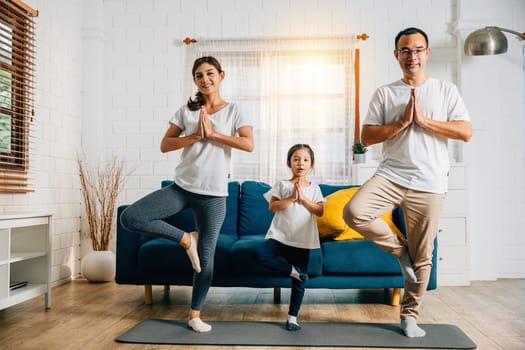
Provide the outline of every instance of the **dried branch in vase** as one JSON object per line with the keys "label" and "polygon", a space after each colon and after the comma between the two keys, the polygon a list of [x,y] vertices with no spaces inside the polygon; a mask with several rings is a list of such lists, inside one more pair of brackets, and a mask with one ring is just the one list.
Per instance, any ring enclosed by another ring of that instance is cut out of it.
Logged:
{"label": "dried branch in vase", "polygon": [[107,250],[111,236],[117,198],[123,186],[125,178],[123,171],[124,169],[123,161],[117,157],[114,157],[103,166],[99,164],[95,169],[91,170],[87,169],[80,157],[77,157],[81,186],[86,211],[89,233],[93,250],[98,251]]}

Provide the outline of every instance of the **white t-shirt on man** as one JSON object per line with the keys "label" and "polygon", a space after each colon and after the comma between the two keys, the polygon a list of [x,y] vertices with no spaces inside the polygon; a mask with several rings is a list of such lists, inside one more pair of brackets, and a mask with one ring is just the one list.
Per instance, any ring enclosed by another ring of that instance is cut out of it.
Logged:
{"label": "white t-shirt on man", "polygon": [[[448,183],[449,162],[448,151],[448,139],[431,134],[414,123],[394,137],[384,142],[382,150],[384,160],[380,164],[376,173],[404,187],[416,190],[435,193],[447,193]],[[416,88],[416,100],[419,104],[425,117],[435,120],[446,121],[470,120],[469,114],[462,98],[457,88],[454,84],[432,78],[429,79]],[[384,86],[376,90],[370,102],[368,113],[364,121],[364,125],[386,125],[402,119],[411,95],[411,86],[400,80]]]}

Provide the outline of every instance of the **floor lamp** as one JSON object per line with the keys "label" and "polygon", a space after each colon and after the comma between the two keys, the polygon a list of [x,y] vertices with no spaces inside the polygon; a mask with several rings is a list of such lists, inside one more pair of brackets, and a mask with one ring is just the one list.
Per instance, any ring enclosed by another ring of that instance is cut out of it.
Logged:
{"label": "floor lamp", "polygon": [[467,56],[488,55],[492,55],[501,54],[507,52],[508,44],[507,39],[503,32],[507,32],[516,35],[521,40],[525,40],[525,33],[521,33],[512,30],[494,26],[489,26],[477,30],[468,35],[464,44],[464,51]]}
{"label": "floor lamp", "polygon": [[[490,55],[502,54],[507,52],[508,46],[507,38],[502,32],[507,32],[516,35],[521,40],[525,40],[525,33],[521,33],[512,30],[494,26],[489,26],[477,30],[468,35],[464,44],[464,51],[467,56]],[[525,75],[525,61],[523,61],[523,70]],[[525,49],[524,54],[525,56]]]}

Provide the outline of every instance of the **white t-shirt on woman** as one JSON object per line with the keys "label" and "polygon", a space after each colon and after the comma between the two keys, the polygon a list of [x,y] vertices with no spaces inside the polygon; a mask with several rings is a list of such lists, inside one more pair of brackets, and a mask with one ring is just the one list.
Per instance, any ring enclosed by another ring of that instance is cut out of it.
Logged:
{"label": "white t-shirt on woman", "polygon": [[[231,157],[231,147],[208,139],[204,139],[183,149],[180,163],[176,166],[174,181],[177,185],[186,190],[193,193],[216,196],[227,196]],[[235,136],[239,127],[252,125],[251,120],[242,113],[238,105],[234,103],[230,103],[209,117],[215,131],[221,134]],[[200,110],[192,111],[185,104],[175,112],[174,116],[170,119],[170,123],[177,125],[185,135],[195,134],[198,130]]]}

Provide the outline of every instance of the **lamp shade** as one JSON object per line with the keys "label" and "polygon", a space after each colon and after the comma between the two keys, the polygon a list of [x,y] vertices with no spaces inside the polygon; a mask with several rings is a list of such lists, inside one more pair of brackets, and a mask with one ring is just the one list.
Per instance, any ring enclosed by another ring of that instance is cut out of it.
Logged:
{"label": "lamp shade", "polygon": [[506,37],[497,27],[487,27],[475,31],[468,35],[465,41],[464,46],[465,54],[469,56],[478,55],[490,55],[501,54],[507,52],[508,44]]}

